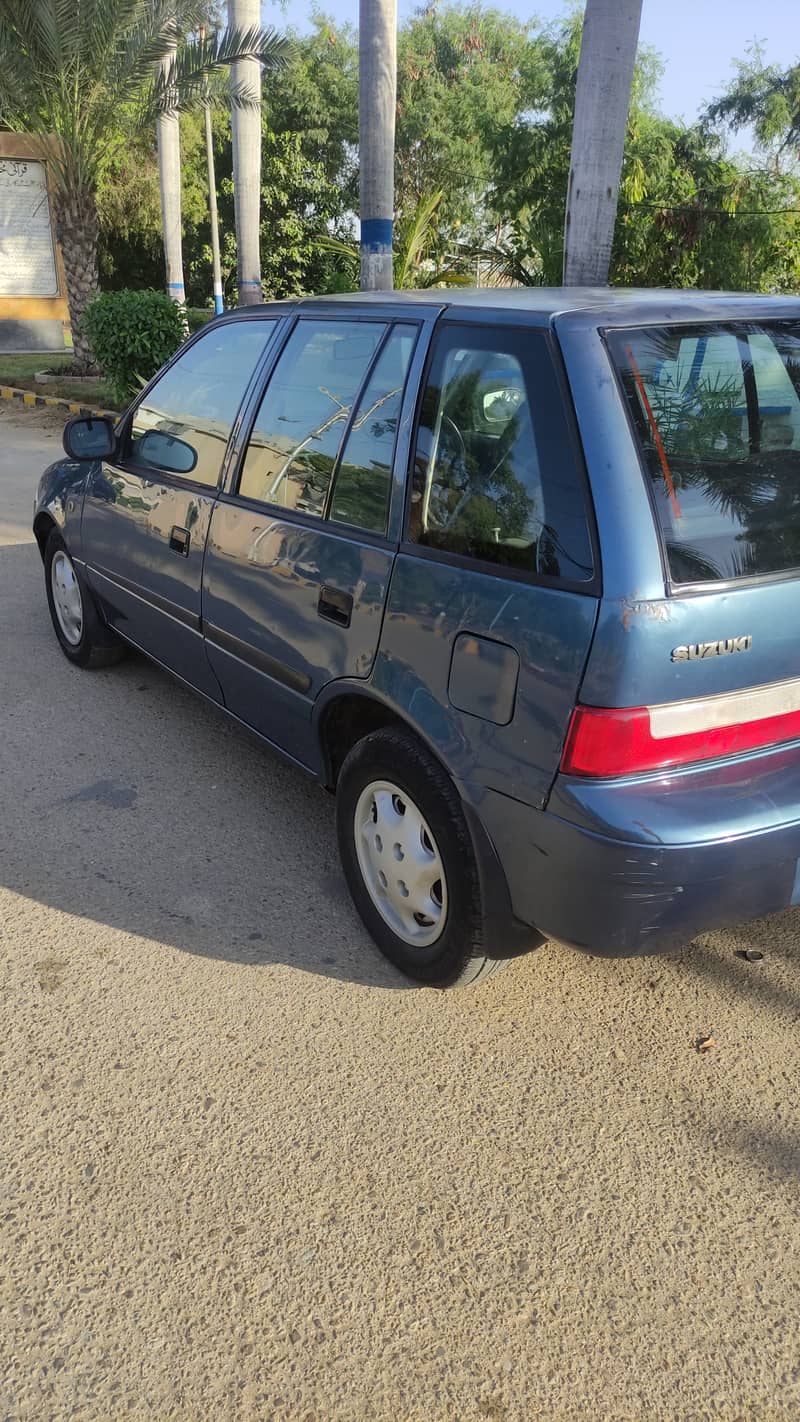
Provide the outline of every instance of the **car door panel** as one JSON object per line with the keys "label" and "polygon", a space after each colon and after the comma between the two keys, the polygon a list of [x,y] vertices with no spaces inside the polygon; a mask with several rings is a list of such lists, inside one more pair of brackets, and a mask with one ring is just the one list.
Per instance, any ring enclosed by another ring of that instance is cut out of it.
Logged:
{"label": "car door panel", "polygon": [[347,317],[343,320],[301,319],[293,330],[258,404],[235,491],[223,493],[213,511],[204,566],[203,619],[209,660],[220,681],[229,710],[306,764],[315,765],[318,753],[311,726],[312,703],[325,685],[339,678],[368,678],[375,658],[396,545],[386,537],[392,482],[392,462],[408,370],[418,338],[417,324]]}
{"label": "car door panel", "polygon": [[[372,667],[395,550],[323,527],[290,522],[265,511],[238,504],[224,496],[213,510],[204,571],[203,616],[209,660],[224,688],[226,705],[240,718],[308,764],[313,755],[310,722],[311,703],[327,681],[343,676],[367,677]],[[332,605],[353,603],[348,625],[339,625],[326,614],[326,590]]]}
{"label": "car door panel", "polygon": [[[214,496],[208,491],[165,482],[163,478],[148,476],[105,464],[94,476],[87,491],[82,524],[84,547],[88,550],[87,575],[110,625],[207,695],[220,700],[219,686],[203,650],[200,618],[202,565]],[[184,529],[189,538],[186,553],[169,546],[173,529]]]}
{"label": "car door panel", "polygon": [[82,540],[89,581],[111,626],[208,696],[220,701],[220,687],[206,656],[201,627],[201,581],[206,539],[232,432],[249,387],[279,325],[277,317],[265,316],[214,323],[187,345],[146,390],[122,427],[119,460],[98,465],[89,481],[83,507]]}

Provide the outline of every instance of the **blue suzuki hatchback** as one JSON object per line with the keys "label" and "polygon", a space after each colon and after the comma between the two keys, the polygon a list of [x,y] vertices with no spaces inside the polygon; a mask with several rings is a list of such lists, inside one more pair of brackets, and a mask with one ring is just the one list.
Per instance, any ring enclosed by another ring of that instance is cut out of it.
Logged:
{"label": "blue suzuki hatchback", "polygon": [[439,986],[484,978],[498,963],[552,936],[597,954],[624,955],[668,948],[704,931],[800,901],[800,469],[800,302],[721,294],[528,289],[353,296],[250,308],[214,321],[184,346],[117,423],[79,418],[65,428],[66,457],[42,476],[34,519],[55,633],[66,656],[80,667],[106,666],[136,646],[336,792],[342,866],[356,906],[380,948],[406,975]]}

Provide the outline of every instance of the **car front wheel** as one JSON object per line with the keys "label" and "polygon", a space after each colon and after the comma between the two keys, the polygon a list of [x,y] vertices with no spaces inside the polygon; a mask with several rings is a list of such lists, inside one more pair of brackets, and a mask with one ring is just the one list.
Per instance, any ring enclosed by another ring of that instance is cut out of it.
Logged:
{"label": "car front wheel", "polygon": [[62,651],[74,665],[93,669],[113,665],[125,655],[126,647],[101,620],[90,593],[83,583],[70,556],[60,532],[54,527],[47,540],[44,557],[46,591],[52,623]]}
{"label": "car front wheel", "polygon": [[342,766],[337,788],[337,823],[340,852],[349,889],[362,919],[381,950],[404,974],[421,983],[442,987],[464,985],[484,979],[504,964],[484,939],[484,911],[474,850],[459,796],[442,767],[411,734],[398,727],[373,732],[355,745]]}

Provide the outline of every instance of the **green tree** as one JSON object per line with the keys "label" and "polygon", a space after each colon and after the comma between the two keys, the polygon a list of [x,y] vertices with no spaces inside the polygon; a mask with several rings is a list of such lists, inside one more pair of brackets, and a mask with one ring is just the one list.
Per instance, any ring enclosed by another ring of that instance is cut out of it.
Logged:
{"label": "green tree", "polygon": [[753,47],[748,60],[738,63],[736,79],[724,95],[712,103],[707,110],[707,120],[713,124],[726,126],[735,131],[751,125],[762,149],[773,152],[778,158],[787,158],[795,164],[800,146],[800,62],[784,69],[777,65],[766,65],[758,47]]}
{"label": "green tree", "polygon": [[[294,133],[272,133],[265,125],[262,151],[261,212],[262,285],[269,298],[280,298],[327,289],[334,264],[320,249],[317,239],[321,228],[340,229],[345,219],[341,192],[337,184],[328,177],[322,164],[305,153],[301,134]],[[232,213],[233,191],[231,177],[224,176],[221,183],[220,211],[227,230],[224,241],[225,265],[232,277]],[[221,154],[221,171],[229,173],[229,156],[223,147]]]}
{"label": "green tree", "polygon": [[[156,112],[188,104],[200,97],[211,50],[200,41],[175,47],[175,37],[193,24],[199,8],[190,0],[179,10],[171,0],[89,0],[75,7],[58,0],[0,0],[0,123],[13,130],[32,133],[49,168],[53,185],[55,228],[62,249],[77,366],[88,367],[92,354],[82,326],[82,315],[98,289],[98,187],[133,131],[152,124]],[[219,65],[228,65],[241,50],[253,51],[254,37],[228,32],[220,39]]]}
{"label": "green tree", "polygon": [[447,5],[418,12],[401,28],[398,49],[398,103],[395,174],[398,212],[415,211],[421,199],[437,191],[443,194],[439,222],[442,230],[465,234],[466,239],[486,238],[493,226],[493,214],[487,211],[487,194],[492,190],[495,158],[506,136],[526,121],[525,115],[540,108],[549,91],[548,47],[533,23],[524,23],[498,10]]}

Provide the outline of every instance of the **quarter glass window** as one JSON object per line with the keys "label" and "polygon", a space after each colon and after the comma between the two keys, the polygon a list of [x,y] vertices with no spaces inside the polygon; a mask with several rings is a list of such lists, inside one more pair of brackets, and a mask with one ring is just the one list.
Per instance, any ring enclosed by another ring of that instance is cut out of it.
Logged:
{"label": "quarter glass window", "polygon": [[452,325],[439,333],[423,400],[415,453],[410,524],[411,539],[429,547],[544,575],[579,581],[591,579],[593,568],[585,502],[550,353],[545,338],[534,330],[475,328]]}

